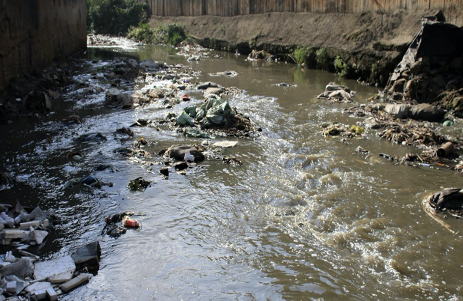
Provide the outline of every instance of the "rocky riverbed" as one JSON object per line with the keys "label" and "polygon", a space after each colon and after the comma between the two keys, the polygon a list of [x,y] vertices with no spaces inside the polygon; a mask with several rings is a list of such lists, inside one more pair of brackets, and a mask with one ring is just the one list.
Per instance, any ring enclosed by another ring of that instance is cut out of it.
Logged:
{"label": "rocky riverbed", "polygon": [[[414,104],[387,103],[377,95],[378,91],[352,81],[344,82],[327,73],[317,73],[309,79],[302,68],[271,61],[245,61],[246,57],[231,57],[193,45],[186,45],[182,49],[162,48],[162,52],[124,39],[94,36],[98,52],[89,59],[76,59],[34,77],[52,79],[28,96],[40,105],[23,109],[24,95],[19,93],[9,97],[11,111],[20,115],[3,115],[9,133],[6,137],[20,152],[3,145],[2,195],[11,202],[18,199],[25,210],[5,208],[7,236],[12,229],[25,237],[5,243],[5,261],[13,263],[31,261],[29,273],[8,281],[6,294],[33,295],[53,294],[49,287],[64,299],[91,299],[96,295],[110,298],[185,297],[223,296],[233,290],[237,296],[252,295],[282,296],[277,283],[288,281],[313,287],[313,296],[340,296],[348,293],[364,297],[382,293],[397,296],[450,297],[458,291],[451,275],[459,273],[444,262],[430,262],[426,259],[441,253],[436,246],[444,239],[451,250],[460,248],[458,240],[451,240],[445,227],[439,228],[419,206],[427,193],[459,182],[461,143],[458,133],[462,121],[448,112],[426,107],[417,111]],[[18,217],[29,215],[38,203],[44,212],[28,230],[22,230]],[[67,285],[56,282],[53,272],[43,277],[37,276],[43,266],[68,266],[59,282],[74,281]],[[381,286],[354,275],[351,285],[345,279],[354,265],[365,274],[374,273]],[[413,119],[411,112],[430,112],[440,120]],[[74,255],[92,249],[89,264],[85,265]],[[25,291],[13,291],[13,281],[21,285],[44,283]],[[252,288],[245,285],[249,272],[258,280]],[[418,242],[426,252],[421,258],[414,252]],[[446,220],[452,229],[458,229],[460,224],[453,218]],[[295,296],[305,290],[295,288],[282,295]],[[433,244],[416,238],[430,235],[434,238]],[[87,281],[87,286],[73,291],[69,289]],[[41,243],[37,242],[42,231],[49,231]],[[149,57],[136,57],[147,47]],[[216,295],[216,282],[226,287]],[[61,85],[59,74],[65,74],[67,79]],[[214,279],[212,286],[200,279]],[[318,281],[322,275],[333,282]],[[264,284],[269,276],[274,284]],[[298,274],[298,279],[292,279],[290,273]],[[46,218],[51,226],[44,228]],[[334,267],[343,268],[333,274]],[[137,285],[145,289],[133,291]]]}

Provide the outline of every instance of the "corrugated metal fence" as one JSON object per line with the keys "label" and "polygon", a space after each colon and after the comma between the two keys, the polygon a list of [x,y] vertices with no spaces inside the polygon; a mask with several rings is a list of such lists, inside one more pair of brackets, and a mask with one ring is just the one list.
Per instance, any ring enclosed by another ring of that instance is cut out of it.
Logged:
{"label": "corrugated metal fence", "polygon": [[202,15],[229,16],[256,14],[272,12],[305,12],[328,13],[358,13],[367,12],[390,13],[399,9],[415,10],[420,9],[426,9],[443,10],[446,17],[451,22],[461,26],[463,22],[462,18],[463,12],[463,0],[147,0],[151,2],[152,14],[158,16],[198,16]]}

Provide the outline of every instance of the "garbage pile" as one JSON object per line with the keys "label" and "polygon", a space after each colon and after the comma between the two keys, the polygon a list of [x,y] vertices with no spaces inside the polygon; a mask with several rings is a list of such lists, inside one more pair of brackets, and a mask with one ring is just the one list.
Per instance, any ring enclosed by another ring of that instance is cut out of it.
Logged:
{"label": "garbage pile", "polygon": [[259,51],[254,49],[249,54],[247,58],[247,61],[258,61],[265,60],[269,62],[272,62],[276,60],[275,56],[263,50],[261,50]]}
{"label": "garbage pile", "polygon": [[353,97],[355,96],[355,91],[352,91],[349,87],[342,85],[338,85],[332,82],[330,82],[326,87],[324,92],[317,96],[318,100],[319,99],[323,98],[328,100],[331,102],[351,102]]}
{"label": "garbage pile", "polygon": [[355,125],[350,126],[339,123],[335,122],[337,123],[327,124],[322,124],[323,134],[325,136],[340,136],[344,138],[352,138],[358,136],[360,136],[365,133],[365,129],[362,127]]}
{"label": "garbage pile", "polygon": [[[424,199],[422,203],[424,211],[433,219],[444,227],[452,233],[457,235],[459,232],[452,229],[450,224],[446,223],[443,219],[447,218],[447,214],[456,218],[460,219],[463,215],[463,190],[460,188],[442,188],[442,190]],[[443,216],[438,216],[443,213]]]}
{"label": "garbage pile", "polygon": [[[211,97],[199,106],[187,106],[175,119],[176,124],[180,126],[198,127],[201,129],[219,129],[231,134],[242,136],[248,136],[253,130],[253,126],[248,118],[236,112],[236,109],[231,107],[228,101],[215,97]],[[190,130],[185,130],[185,134],[194,137],[202,137],[206,138],[209,136],[205,133],[200,131],[193,132]]]}
{"label": "garbage pile", "polygon": [[116,238],[126,233],[127,228],[138,229],[141,227],[141,223],[137,220],[132,217],[136,214],[127,210],[127,212],[118,213],[111,216],[106,217],[106,222],[105,226],[102,231],[102,235],[107,235]]}
{"label": "garbage pile", "polygon": [[384,91],[384,95],[387,100],[408,103],[431,103],[453,112],[458,117],[463,117],[463,29],[451,24],[443,22],[437,22],[426,20],[401,61],[392,74]]}

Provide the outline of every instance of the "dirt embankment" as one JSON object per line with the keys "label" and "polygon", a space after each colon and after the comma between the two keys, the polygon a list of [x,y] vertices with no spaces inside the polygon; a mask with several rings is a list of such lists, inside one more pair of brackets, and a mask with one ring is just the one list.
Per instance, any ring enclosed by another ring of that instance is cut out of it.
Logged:
{"label": "dirt embankment", "polygon": [[241,54],[247,54],[254,48],[266,50],[273,54],[282,55],[289,53],[297,46],[305,46],[317,48],[326,48],[331,57],[338,55],[345,61],[364,72],[366,81],[373,63],[381,67],[380,84],[385,84],[390,73],[401,59],[408,46],[421,27],[421,17],[435,15],[436,11],[412,11],[399,10],[394,13],[385,15],[373,13],[349,14],[292,13],[288,12],[271,13],[230,17],[205,16],[189,17],[152,17],[151,24],[155,27],[159,24],[165,24],[177,23],[185,25],[188,35],[199,40],[202,45],[213,48],[234,51],[238,50]]}

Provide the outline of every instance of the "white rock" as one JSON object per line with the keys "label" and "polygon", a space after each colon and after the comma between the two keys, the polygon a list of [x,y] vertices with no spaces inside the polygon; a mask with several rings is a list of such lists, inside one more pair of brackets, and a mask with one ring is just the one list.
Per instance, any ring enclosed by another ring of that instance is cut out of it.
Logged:
{"label": "white rock", "polygon": [[36,291],[45,290],[50,287],[52,287],[52,284],[49,282],[36,282],[26,287],[25,290],[27,292],[31,292],[29,293],[35,294]]}
{"label": "white rock", "polygon": [[36,280],[47,279],[55,275],[64,274],[62,273],[70,272],[74,273],[76,267],[74,262],[71,256],[67,256],[53,260],[42,262],[38,262],[35,264],[34,277]]}
{"label": "white rock", "polygon": [[236,141],[219,141],[221,142],[217,142],[213,144],[211,145],[215,147],[230,148],[236,146],[238,142]]}

